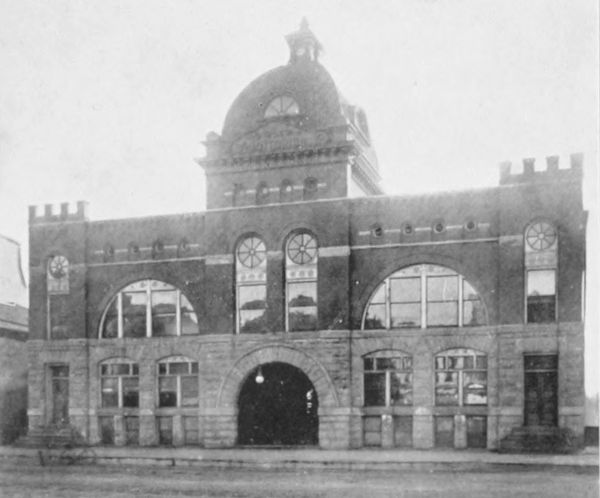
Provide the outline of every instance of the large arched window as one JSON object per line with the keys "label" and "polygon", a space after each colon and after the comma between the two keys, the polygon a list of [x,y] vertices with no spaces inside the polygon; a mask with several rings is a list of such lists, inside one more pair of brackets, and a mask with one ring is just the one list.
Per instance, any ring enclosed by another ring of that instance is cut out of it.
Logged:
{"label": "large arched window", "polygon": [[286,272],[286,331],[298,331],[317,330],[317,278],[318,248],[316,239],[309,231],[299,231],[293,233],[289,238],[286,244],[285,268]]}
{"label": "large arched window", "polygon": [[558,236],[555,227],[547,221],[539,220],[532,223],[526,228],[524,236],[525,240],[525,255],[526,289],[527,300],[526,305],[526,323],[551,322],[556,321],[556,271],[558,255]]}
{"label": "large arched window", "polygon": [[237,333],[243,332],[254,333],[266,331],[266,299],[267,287],[266,283],[267,257],[266,247],[262,239],[255,235],[246,236],[238,245],[236,252],[236,292],[237,314],[236,329]]}
{"label": "large arched window", "polygon": [[109,304],[102,319],[100,337],[105,338],[138,337],[154,337],[198,334],[198,321],[190,302],[180,290],[169,284],[155,280],[143,280],[131,284],[119,291]]}
{"label": "large arched window", "polygon": [[365,311],[362,325],[362,329],[397,328],[422,328],[440,326],[473,326],[486,324],[486,313],[481,299],[475,289],[463,276],[445,267],[423,264],[408,267],[391,275],[380,284],[372,295]]}
{"label": "large arched window", "polygon": [[299,106],[293,98],[283,95],[285,96],[279,96],[273,99],[268,105],[265,112],[265,118],[269,118],[285,116],[295,115],[299,114]]}
{"label": "large arched window", "polygon": [[483,353],[470,349],[451,349],[438,354],[435,358],[435,405],[444,406],[487,405],[487,356]]}
{"label": "large arched window", "polygon": [[138,364],[133,361],[126,358],[114,358],[100,362],[101,400],[101,406],[104,408],[137,408],[139,404],[139,369]]}

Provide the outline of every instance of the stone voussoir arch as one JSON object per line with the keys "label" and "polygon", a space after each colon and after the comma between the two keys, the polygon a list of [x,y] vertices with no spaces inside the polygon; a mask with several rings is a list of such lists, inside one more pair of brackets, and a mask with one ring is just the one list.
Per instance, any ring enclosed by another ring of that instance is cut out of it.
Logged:
{"label": "stone voussoir arch", "polygon": [[275,362],[285,363],[294,366],[303,372],[311,382],[316,390],[319,402],[319,407],[340,407],[339,398],[330,376],[320,362],[307,353],[290,346],[278,345],[269,345],[259,347],[245,354],[234,363],[221,384],[217,396],[216,407],[228,407],[233,408],[237,407],[238,396],[243,383],[252,370],[263,364]]}

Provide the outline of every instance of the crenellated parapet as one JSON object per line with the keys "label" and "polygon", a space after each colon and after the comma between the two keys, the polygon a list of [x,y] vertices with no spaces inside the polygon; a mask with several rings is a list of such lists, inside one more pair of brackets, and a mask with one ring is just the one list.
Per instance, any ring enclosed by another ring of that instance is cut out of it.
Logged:
{"label": "crenellated parapet", "polygon": [[571,180],[581,180],[583,172],[583,153],[575,153],[570,155],[567,168],[560,168],[561,158],[558,156],[550,156],[546,157],[546,164],[544,169],[536,168],[536,158],[527,158],[523,159],[523,164],[522,171],[516,172],[512,172],[513,165],[510,161],[500,162],[500,185],[519,184],[533,182],[547,182]]}
{"label": "crenellated parapet", "polygon": [[75,203],[46,204],[42,206],[33,205],[29,206],[29,225],[47,223],[73,221],[88,221],[88,201],[78,201]]}

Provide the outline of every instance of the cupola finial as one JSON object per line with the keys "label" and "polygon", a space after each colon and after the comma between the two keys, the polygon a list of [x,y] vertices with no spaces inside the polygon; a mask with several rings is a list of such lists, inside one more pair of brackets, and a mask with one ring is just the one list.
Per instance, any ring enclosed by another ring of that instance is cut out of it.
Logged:
{"label": "cupola finial", "polygon": [[290,50],[290,63],[296,63],[300,61],[317,61],[321,50],[322,50],[322,46],[314,34],[309,28],[309,24],[305,16],[301,21],[299,30],[288,35],[286,37]]}

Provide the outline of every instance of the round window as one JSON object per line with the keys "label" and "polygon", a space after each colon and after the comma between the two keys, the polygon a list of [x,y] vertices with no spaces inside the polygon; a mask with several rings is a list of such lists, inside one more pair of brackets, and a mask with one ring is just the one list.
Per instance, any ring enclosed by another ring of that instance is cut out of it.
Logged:
{"label": "round window", "polygon": [[305,232],[296,234],[289,240],[287,251],[288,256],[291,261],[297,264],[308,264],[316,257],[317,251],[317,244],[315,238],[310,234]]}
{"label": "round window", "polygon": [[240,264],[248,268],[254,268],[259,266],[266,258],[266,248],[264,243],[260,238],[252,236],[254,237],[249,237],[242,241],[239,246],[237,252],[237,257]]}
{"label": "round window", "polygon": [[552,225],[543,221],[532,224],[527,230],[526,235],[526,242],[530,248],[536,251],[540,251],[548,249],[555,243],[557,236],[555,229]]}

